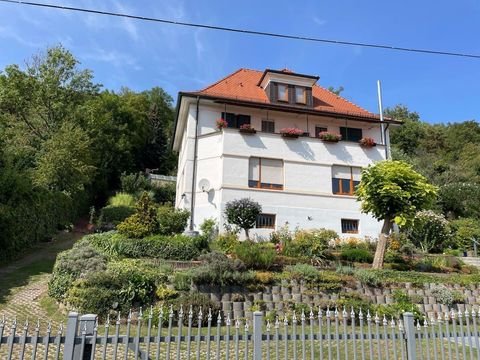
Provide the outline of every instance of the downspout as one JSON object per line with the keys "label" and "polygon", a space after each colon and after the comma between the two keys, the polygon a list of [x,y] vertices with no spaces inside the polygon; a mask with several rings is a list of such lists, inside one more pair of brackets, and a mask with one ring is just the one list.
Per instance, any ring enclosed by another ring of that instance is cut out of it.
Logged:
{"label": "downspout", "polygon": [[198,141],[198,129],[199,123],[198,119],[199,115],[199,106],[200,98],[201,97],[197,96],[196,109],[195,127],[194,148],[193,168],[192,181],[191,197],[190,218],[189,231],[194,233],[194,220],[196,191],[196,187],[197,165]]}

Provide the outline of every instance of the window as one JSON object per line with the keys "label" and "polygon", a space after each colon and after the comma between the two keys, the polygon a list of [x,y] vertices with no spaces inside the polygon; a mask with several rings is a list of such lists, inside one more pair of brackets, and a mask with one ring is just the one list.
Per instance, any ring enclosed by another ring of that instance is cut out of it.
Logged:
{"label": "window", "polygon": [[229,113],[222,112],[222,118],[227,121],[228,125],[228,127],[235,128],[239,128],[244,124],[250,124],[251,122],[251,117],[248,115]]}
{"label": "window", "polygon": [[342,233],[354,234],[358,234],[359,230],[359,220],[345,219],[341,219],[341,223]]}
{"label": "window", "polygon": [[340,127],[340,133],[342,137],[342,140],[349,141],[353,141],[358,142],[363,137],[362,134],[362,129],[358,128]]}
{"label": "window", "polygon": [[276,214],[260,214],[257,216],[256,223],[256,228],[263,228],[274,229],[275,227]]}
{"label": "window", "polygon": [[333,166],[332,171],[332,190],[333,194],[344,195],[353,195],[356,187],[359,183],[361,178],[361,168],[356,167],[342,166]]}
{"label": "window", "polygon": [[305,104],[306,102],[306,90],[304,87],[300,87],[296,86],[295,89],[295,101],[296,103]]}
{"label": "window", "polygon": [[261,131],[264,132],[271,133],[275,133],[275,125],[274,121],[266,120],[262,120],[262,127]]}
{"label": "window", "polygon": [[278,83],[277,88],[278,101],[281,101],[288,102],[288,86],[283,84],[279,84]]}
{"label": "window", "polygon": [[278,190],[283,190],[283,161],[276,159],[269,159],[254,157],[249,158],[249,178],[248,187]]}
{"label": "window", "polygon": [[328,131],[327,127],[315,126],[315,137],[319,137],[320,132],[324,132]]}

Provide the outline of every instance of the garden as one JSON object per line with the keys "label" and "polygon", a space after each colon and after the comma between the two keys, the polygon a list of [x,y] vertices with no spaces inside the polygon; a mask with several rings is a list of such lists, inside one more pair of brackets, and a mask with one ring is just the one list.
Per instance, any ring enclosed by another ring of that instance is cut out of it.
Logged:
{"label": "garden", "polygon": [[[324,309],[337,307],[354,308],[396,317],[406,310],[412,310],[419,318],[422,312],[442,311],[456,304],[476,303],[479,294],[476,285],[480,280],[477,268],[464,264],[458,257],[468,248],[474,228],[470,222],[462,220],[450,222],[432,210],[423,210],[416,213],[413,220],[388,239],[383,270],[371,268],[377,244],[376,239],[339,236],[335,231],[324,229],[300,230],[284,226],[271,233],[269,238],[250,240],[249,233],[262,206],[247,198],[228,202],[224,215],[229,226],[220,233],[216,221],[207,218],[200,227],[201,234],[195,238],[182,235],[189,218],[188,211],[175,209],[162,203],[158,194],[167,190],[153,188],[139,175],[123,175],[122,190],[108,200],[108,204],[99,211],[91,211],[92,232],[81,239],[73,247],[58,256],[49,285],[49,295],[65,308],[73,308],[83,313],[96,313],[102,317],[118,312],[125,314],[132,310],[151,307],[156,314],[166,306],[173,305],[173,309],[193,305],[196,310],[210,308],[214,316],[221,311],[230,312],[236,317],[248,317],[254,310],[262,310],[272,319],[282,313],[310,311],[310,306]],[[248,240],[239,241],[239,233],[243,230]]]}

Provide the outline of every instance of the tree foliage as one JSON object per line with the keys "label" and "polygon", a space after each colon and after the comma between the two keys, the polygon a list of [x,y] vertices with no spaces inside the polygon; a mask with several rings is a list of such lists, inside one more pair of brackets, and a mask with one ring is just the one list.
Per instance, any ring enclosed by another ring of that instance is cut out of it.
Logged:
{"label": "tree foliage", "polygon": [[225,212],[226,218],[228,223],[239,226],[240,228],[244,229],[247,239],[249,239],[249,230],[254,227],[256,222],[257,216],[261,213],[262,209],[260,205],[256,202],[248,198],[241,198],[243,199],[234,200],[226,203],[225,208]]}
{"label": "tree foliage", "polygon": [[362,179],[358,187],[356,192],[358,200],[361,201],[361,208],[363,212],[372,214],[377,220],[384,220],[393,221],[401,226],[413,220],[416,212],[432,205],[436,197],[437,192],[437,188],[429,183],[425,177],[413,170],[412,166],[402,161],[383,161],[370,166],[362,171]]}
{"label": "tree foliage", "polygon": [[438,252],[436,253],[443,251],[450,243],[452,239],[452,233],[448,222],[442,214],[438,214],[430,210],[422,210],[417,213],[407,230],[407,235],[409,239],[417,248],[421,249],[423,253]]}

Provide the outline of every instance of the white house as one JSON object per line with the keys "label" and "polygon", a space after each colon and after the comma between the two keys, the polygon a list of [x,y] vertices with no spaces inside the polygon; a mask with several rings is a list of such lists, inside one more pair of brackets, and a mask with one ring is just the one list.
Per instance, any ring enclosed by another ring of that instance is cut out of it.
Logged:
{"label": "white house", "polygon": [[[288,70],[270,70],[260,71],[241,69],[198,92],[179,92],[173,147],[179,153],[176,207],[193,211],[189,230],[199,230],[199,225],[207,218],[215,218],[223,230],[225,204],[231,200],[248,197],[260,203],[263,211],[251,233],[265,237],[273,230],[288,224],[290,228],[330,228],[345,236],[366,236],[377,237],[381,227],[375,219],[360,212],[360,205],[352,193],[360,178],[361,169],[374,162],[385,159],[388,140],[388,125],[398,123],[388,118],[383,125],[385,136],[382,136],[382,124],[378,116],[363,109],[317,85],[319,77],[295,73]],[[323,141],[319,138],[319,132],[325,132],[342,134],[342,140],[336,143]],[[304,133],[298,138],[285,138],[280,131],[285,128],[299,128]],[[369,137],[375,141],[375,147],[362,147],[358,140]],[[256,134],[240,132],[239,128],[246,123],[256,130]],[[215,126],[218,119],[227,120],[228,127],[220,130]]]}

